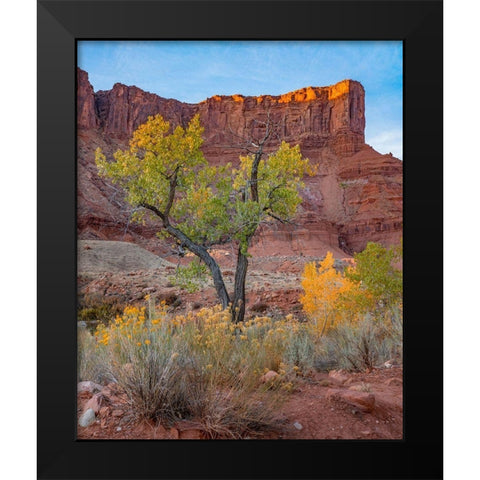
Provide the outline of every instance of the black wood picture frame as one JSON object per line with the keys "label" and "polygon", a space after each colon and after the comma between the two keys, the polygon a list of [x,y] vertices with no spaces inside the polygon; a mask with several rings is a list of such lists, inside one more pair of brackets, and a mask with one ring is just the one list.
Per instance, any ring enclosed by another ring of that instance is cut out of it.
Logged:
{"label": "black wood picture frame", "polygon": [[[442,303],[443,263],[443,3],[437,0],[411,1],[231,0],[186,0],[168,1],[146,0],[42,0],[37,3],[38,29],[38,300],[38,382],[37,469],[39,479],[191,479],[243,478],[262,479],[438,479],[442,478],[443,410],[443,307]],[[404,47],[404,314],[405,323],[404,388],[404,439],[399,441],[362,440],[242,441],[158,441],[130,440],[80,441],[76,439],[76,86],[76,41],[83,39],[125,39],[372,40],[402,40]]]}

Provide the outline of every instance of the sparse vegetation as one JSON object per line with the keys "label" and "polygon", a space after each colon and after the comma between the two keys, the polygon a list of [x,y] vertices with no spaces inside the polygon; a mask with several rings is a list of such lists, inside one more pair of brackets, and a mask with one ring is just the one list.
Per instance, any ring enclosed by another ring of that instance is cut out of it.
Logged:
{"label": "sparse vegetation", "polygon": [[402,271],[395,267],[395,262],[401,262],[401,246],[389,248],[373,243],[368,243],[366,249],[354,256],[355,265],[346,269],[342,273],[335,270],[333,257],[330,251],[317,267],[315,263],[306,264],[302,282],[305,293],[301,298],[302,305],[316,334],[321,338],[317,343],[317,365],[332,365],[349,370],[362,370],[370,368],[393,357],[402,359],[403,326],[402,317]]}
{"label": "sparse vegetation", "polygon": [[206,266],[197,259],[195,257],[188,265],[184,266],[180,265],[177,267],[176,274],[169,277],[169,280],[172,286],[177,286],[185,290],[189,293],[193,293],[199,290],[206,284],[208,271]]}
{"label": "sparse vegetation", "polygon": [[384,322],[366,316],[354,323],[347,322],[339,323],[323,340],[318,355],[325,360],[333,360],[335,367],[351,371],[362,371],[378,365],[385,361],[397,356],[398,350],[401,350],[401,340],[395,337],[391,330]]}
{"label": "sparse vegetation", "polygon": [[[102,382],[115,381],[128,396],[132,412],[143,418],[152,419],[168,425],[183,419],[195,420],[211,438],[241,438],[258,434],[276,425],[277,419],[275,413],[288,394],[296,389],[300,378],[310,375],[316,368],[340,368],[353,371],[369,369],[391,358],[401,360],[402,344],[402,313],[401,288],[396,289],[396,295],[390,294],[382,286],[382,280],[398,282],[401,275],[392,267],[386,267],[380,256],[385,255],[391,261],[397,258],[374,246],[370,246],[357,265],[342,272],[335,270],[331,252],[318,264],[306,264],[302,285],[305,291],[301,301],[308,319],[302,323],[292,315],[257,316],[240,323],[232,322],[232,312],[219,306],[212,308],[200,308],[182,315],[168,313],[166,301],[158,304],[147,294],[145,307],[128,306],[109,323],[99,323],[93,335],[86,329],[79,329],[79,378]],[[379,275],[366,267],[369,254],[383,266]],[[362,385],[362,391],[369,391],[369,385]]]}
{"label": "sparse vegetation", "polygon": [[77,317],[78,321],[83,321],[89,324],[96,324],[100,322],[108,322],[113,319],[117,315],[122,312],[123,307],[118,303],[114,301],[109,302],[102,298],[95,298],[85,297],[79,305],[77,311]]}
{"label": "sparse vegetation", "polygon": [[[239,324],[232,323],[229,312],[218,307],[182,316],[168,316],[165,305],[161,303],[150,315],[147,308],[128,307],[108,326],[100,324],[93,336],[84,331],[79,338],[83,361],[80,362],[81,378],[89,372],[96,379],[107,374],[110,381],[116,381],[127,394],[133,410],[143,417],[156,419],[167,423],[186,418],[193,418],[201,422],[212,437],[222,436],[241,437],[272,426],[275,422],[276,407],[293,387],[296,378],[311,368],[312,350],[306,327],[290,318],[276,321],[268,317],[258,317]],[[273,382],[261,382],[261,376],[272,369],[279,374]]]}

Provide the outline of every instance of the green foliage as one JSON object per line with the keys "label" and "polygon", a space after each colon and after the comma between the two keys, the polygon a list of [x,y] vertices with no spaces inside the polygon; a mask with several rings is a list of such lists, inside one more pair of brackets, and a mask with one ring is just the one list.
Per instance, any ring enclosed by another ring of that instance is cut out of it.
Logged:
{"label": "green foliage", "polygon": [[344,275],[350,280],[358,284],[370,294],[376,302],[378,308],[387,308],[402,303],[403,279],[402,271],[395,267],[395,263],[401,261],[402,255],[402,246],[386,248],[377,243],[369,242],[364,250],[354,256],[355,262],[355,268],[347,269]]}
{"label": "green foliage", "polygon": [[[134,133],[128,150],[115,152],[113,162],[109,162],[99,148],[95,157],[99,174],[120,185],[126,192],[126,200],[137,209],[134,220],[142,221],[146,212],[160,219],[160,232],[173,236],[202,260],[210,269],[219,298],[224,308],[229,304],[238,307],[238,300],[244,305],[244,290],[245,276],[239,276],[235,284],[233,301],[230,300],[216,262],[208,253],[208,248],[218,243],[239,242],[239,258],[247,256],[250,240],[262,222],[272,220],[287,221],[294,215],[301,200],[299,193],[304,175],[315,173],[308,160],[303,158],[298,145],[292,147],[283,141],[277,150],[265,159],[262,142],[254,154],[240,158],[240,167],[234,170],[231,164],[216,167],[208,165],[201,151],[203,129],[196,114],[185,129],[179,126],[174,129],[159,114],[138,128]],[[244,310],[235,310],[239,312],[234,322],[243,320]],[[187,277],[187,289],[194,287]],[[180,272],[180,277],[185,276],[185,272]]]}
{"label": "green foliage", "polygon": [[252,171],[255,155],[240,157],[240,166],[232,172],[234,190],[240,194],[236,198],[234,223],[236,231],[236,238],[243,245],[248,237],[252,235],[260,223],[264,221],[271,221],[275,219],[285,221],[291,218],[295,213],[298,206],[301,202],[299,191],[304,185],[302,179],[306,174],[313,175],[314,171],[308,159],[303,158],[298,145],[291,147],[287,142],[282,142],[279,148],[265,159],[261,159],[258,164],[257,184],[258,190],[258,199],[252,198]]}
{"label": "green foliage", "polygon": [[206,281],[206,278],[208,271],[207,267],[196,258],[187,265],[178,267],[175,276],[170,276],[169,280],[172,284],[184,289],[189,293],[193,293],[199,290]]}
{"label": "green foliage", "polygon": [[[177,228],[195,242],[207,245],[216,243],[225,237],[245,243],[253,234],[262,221],[275,217],[285,221],[292,216],[301,200],[299,190],[302,186],[301,178],[307,173],[314,173],[308,160],[303,158],[298,146],[291,147],[283,141],[277,151],[258,164],[258,201],[254,201],[250,195],[253,156],[241,157],[240,169],[233,169],[231,164],[217,167],[208,165],[201,151],[203,129],[200,124],[198,115],[193,118],[186,129],[177,126],[172,133],[170,124],[158,115],[150,118],[135,131],[128,150],[114,153],[114,162],[109,162],[99,148],[96,152],[96,161],[100,175],[108,178],[126,189],[128,202],[134,206],[149,204],[170,219]],[[140,210],[136,220],[140,220],[146,211]]]}

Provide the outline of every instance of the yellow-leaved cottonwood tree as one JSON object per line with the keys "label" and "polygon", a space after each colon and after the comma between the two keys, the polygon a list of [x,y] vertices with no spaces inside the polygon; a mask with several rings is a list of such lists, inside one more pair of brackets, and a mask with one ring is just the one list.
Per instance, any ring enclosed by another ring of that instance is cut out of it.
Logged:
{"label": "yellow-leaved cottonwood tree", "polygon": [[304,310],[312,319],[317,327],[319,335],[321,336],[338,322],[342,317],[342,305],[343,299],[352,294],[356,288],[356,284],[334,269],[334,258],[332,252],[327,252],[326,258],[317,265],[314,261],[305,265],[302,282],[302,286],[305,292],[300,298]]}
{"label": "yellow-leaved cottonwood tree", "polygon": [[[113,161],[108,161],[100,149],[96,150],[96,161],[100,175],[120,185],[126,191],[126,199],[133,207],[140,207],[135,216],[139,221],[147,211],[159,218],[159,232],[175,238],[180,244],[198,257],[210,271],[219,300],[223,308],[231,308],[233,322],[244,320],[245,310],[245,285],[248,266],[248,249],[253,236],[262,222],[274,220],[284,222],[291,219],[301,201],[299,193],[304,175],[315,173],[309,161],[302,156],[299,147],[282,142],[275,152],[266,155],[264,148],[274,131],[268,117],[261,138],[250,139],[248,155],[240,157],[239,167],[234,169],[230,163],[222,166],[209,166],[201,150],[203,129],[198,115],[194,116],[185,128],[178,126],[174,128],[159,115],[151,117],[133,133],[128,149],[115,152]],[[232,242],[238,245],[237,261],[234,288],[232,296],[228,293],[218,264],[209,252],[210,246]]]}

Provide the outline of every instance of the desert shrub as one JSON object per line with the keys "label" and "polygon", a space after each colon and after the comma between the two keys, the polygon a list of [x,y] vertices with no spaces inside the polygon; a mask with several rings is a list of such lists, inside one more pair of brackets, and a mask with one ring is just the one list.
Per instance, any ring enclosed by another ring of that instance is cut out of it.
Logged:
{"label": "desert shrub", "polygon": [[108,372],[106,368],[106,362],[105,353],[97,348],[97,343],[96,339],[89,331],[86,327],[79,327],[77,330],[78,352],[77,359],[77,373],[78,381],[85,381],[90,380],[102,384],[108,382]]}
{"label": "desert shrub", "polygon": [[287,342],[284,354],[284,362],[292,368],[298,367],[298,372],[307,373],[314,369],[314,363],[316,347],[314,337],[309,330],[307,325],[303,324],[299,324],[298,328],[293,333],[289,342]]}
{"label": "desert shrub", "polygon": [[369,242],[363,251],[354,255],[355,263],[355,267],[346,269],[345,273],[345,277],[361,287],[362,294],[370,296],[374,303],[375,308],[377,312],[387,310],[392,307],[398,305],[402,302],[403,286],[403,280],[402,269],[396,268],[395,264],[400,262],[402,258],[402,244],[388,248],[373,242]]}
{"label": "desert shrub", "polygon": [[340,323],[333,329],[322,340],[321,352],[320,356],[324,362],[334,361],[335,367],[348,370],[359,371],[371,368],[397,355],[399,350],[401,351],[402,340],[397,327],[394,328],[381,319],[375,319],[370,315],[366,315],[356,323],[346,322]]}
{"label": "desert shrub", "polygon": [[[313,347],[306,326],[295,321],[291,316],[278,320],[267,317],[257,317],[240,324],[232,323],[230,312],[217,307],[175,316],[169,316],[164,303],[154,309],[150,298],[149,308],[128,307],[109,325],[100,324],[95,333],[95,349],[103,354],[92,356],[103,361],[110,378],[117,382],[126,392],[133,410],[142,417],[153,418],[167,423],[186,418],[193,418],[201,423],[212,438],[250,436],[275,424],[277,407],[292,388],[294,377],[311,367],[310,353]],[[259,378],[268,370],[275,370],[279,374],[275,381],[262,383]]]}
{"label": "desert shrub", "polygon": [[107,301],[102,298],[85,297],[79,304],[77,311],[77,317],[78,321],[85,321],[88,325],[101,323],[107,323],[123,311],[123,307],[115,300]]}
{"label": "desert shrub", "polygon": [[176,270],[176,274],[168,277],[168,279],[172,286],[177,286],[185,290],[189,293],[193,293],[201,289],[206,284],[208,272],[207,266],[195,257],[187,266],[178,266]]}

